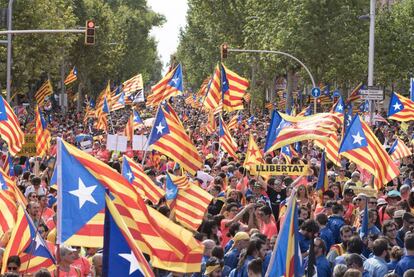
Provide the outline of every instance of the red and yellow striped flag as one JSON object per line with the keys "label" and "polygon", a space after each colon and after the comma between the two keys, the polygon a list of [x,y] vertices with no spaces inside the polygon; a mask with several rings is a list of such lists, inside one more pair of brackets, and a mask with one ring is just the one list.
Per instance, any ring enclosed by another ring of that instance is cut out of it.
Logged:
{"label": "red and yellow striped flag", "polygon": [[203,105],[209,111],[215,110],[219,105],[221,101],[222,95],[220,88],[221,88],[220,82],[220,68],[218,64],[215,69],[212,77],[209,82],[207,86],[207,90]]}
{"label": "red and yellow striped flag", "polygon": [[325,149],[326,157],[327,158],[336,165],[336,166],[341,167],[341,159],[339,153],[338,154],[339,148],[339,144],[338,137],[337,133],[333,133],[329,138],[327,141],[320,140],[316,140],[314,141],[315,145],[322,149]]}
{"label": "red and yellow striped flag", "polygon": [[[16,224],[13,229],[11,236],[3,255],[3,264],[7,265],[7,261],[10,256],[19,256],[21,261],[20,272],[25,274],[38,272],[37,271],[42,268],[46,268],[51,271],[55,268],[55,259],[53,255],[49,250],[45,242],[35,228],[36,228],[30,217],[25,211],[21,205],[18,206]],[[3,265],[1,273],[6,273],[7,267]]]}
{"label": "red and yellow striped flag", "polygon": [[36,141],[35,139],[36,147],[36,155],[42,157],[48,154],[49,148],[50,148],[50,144],[51,136],[49,130],[47,130],[47,124],[40,110],[40,107],[37,106],[35,109],[36,125]]}
{"label": "red and yellow striped flag", "polygon": [[157,204],[160,200],[165,194],[165,191],[154,183],[144,171],[142,165],[135,162],[131,159],[124,155],[123,157],[122,174],[134,187],[141,196],[142,198],[150,200],[152,203]]}
{"label": "red and yellow striped flag", "polygon": [[41,106],[42,106],[46,97],[50,96],[53,92],[52,84],[51,83],[50,79],[48,79],[37,91],[35,94],[35,98],[38,105]]}
{"label": "red and yellow striped flag", "polygon": [[0,136],[7,144],[10,155],[15,156],[21,149],[24,142],[24,134],[20,127],[19,121],[13,110],[5,100],[0,95]]}
{"label": "red and yellow striped flag", "polygon": [[66,78],[65,77],[64,84],[67,85],[68,85],[76,81],[77,79],[78,72],[76,67],[74,66],[72,70],[71,70]]}
{"label": "red and yellow striped flag", "polygon": [[405,157],[411,156],[412,154],[411,150],[407,147],[401,139],[397,138],[394,142],[392,146],[390,147],[389,154],[392,160],[400,160],[404,158]]}
{"label": "red and yellow striped flag", "polygon": [[[208,207],[213,198],[214,197],[198,186],[190,182],[186,176],[177,176],[169,174],[167,176],[167,190],[176,188],[177,192],[174,199],[170,203],[171,210],[174,214],[177,221],[185,227],[195,232],[201,224]],[[167,201],[168,197],[168,190],[167,193]]]}
{"label": "red and yellow striped flag", "polygon": [[137,192],[129,182],[115,170],[99,160],[69,144],[62,142],[68,153],[92,174],[99,182],[99,184],[109,189],[114,197],[113,202],[122,217],[138,246],[142,251],[151,257],[151,264],[155,267],[177,272],[200,272],[201,262],[203,251],[202,244],[194,239],[192,233],[180,226],[174,223],[154,209],[146,206],[143,200]]}
{"label": "red and yellow striped flag", "polygon": [[237,144],[232,137],[228,128],[221,116],[219,116],[219,142],[220,146],[224,152],[229,153],[227,154],[237,160],[238,158],[236,153],[237,149]]}

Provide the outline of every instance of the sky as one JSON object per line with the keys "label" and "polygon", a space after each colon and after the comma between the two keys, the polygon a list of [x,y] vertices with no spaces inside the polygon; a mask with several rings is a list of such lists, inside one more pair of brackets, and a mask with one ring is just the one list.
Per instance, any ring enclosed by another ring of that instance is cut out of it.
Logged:
{"label": "sky", "polygon": [[187,4],[187,0],[148,0],[148,5],[156,12],[161,14],[165,16],[166,21],[162,27],[153,28],[151,31],[151,35],[153,35],[158,42],[158,53],[160,56],[164,66],[164,70],[165,72],[166,65],[170,59],[170,55],[175,52],[179,41],[179,37],[178,37],[180,28],[184,28],[186,23],[186,14],[188,6]]}

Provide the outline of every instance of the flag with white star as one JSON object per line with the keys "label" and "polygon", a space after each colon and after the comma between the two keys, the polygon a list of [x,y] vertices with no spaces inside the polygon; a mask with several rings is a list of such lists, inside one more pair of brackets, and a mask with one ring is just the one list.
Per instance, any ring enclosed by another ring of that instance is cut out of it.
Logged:
{"label": "flag with white star", "polygon": [[160,106],[156,116],[152,130],[148,140],[148,144],[152,149],[164,154],[176,162],[178,162],[182,168],[191,174],[195,174],[197,170],[201,168],[202,164],[202,161],[197,149],[186,132],[179,118],[171,106],[167,103]]}
{"label": "flag with white star", "polygon": [[124,155],[122,163],[122,174],[137,191],[143,199],[149,199],[152,203],[157,204],[161,198],[165,195],[165,191],[154,183],[144,171],[142,165],[136,162]]}
{"label": "flag with white star", "polygon": [[299,141],[308,140],[318,140],[326,142],[332,134],[337,132],[337,130],[342,124],[340,117],[335,113],[318,113],[308,117],[294,117],[284,114],[279,114],[282,119],[279,124],[279,126],[271,130],[274,139],[273,144],[265,151],[268,153],[274,150]]}
{"label": "flag with white star", "polygon": [[119,213],[119,212],[109,198],[110,197],[106,197],[107,207],[105,211],[104,239],[103,260],[102,269],[104,277],[115,276],[129,276],[138,277],[155,276],[152,270],[132,236],[125,223]]}
{"label": "flag with white star", "polygon": [[393,92],[390,100],[388,112],[388,119],[392,119],[394,120],[406,122],[407,121],[414,120],[414,102],[407,98],[394,92]]}
{"label": "flag with white star", "polygon": [[155,85],[151,89],[152,94],[148,95],[147,100],[147,105],[151,106],[155,106],[159,105],[162,101],[166,100],[174,96],[181,95],[183,92],[183,77],[181,64],[178,64],[174,69],[170,71]]}
{"label": "flag with white star", "polygon": [[166,185],[166,197],[167,203],[175,217],[175,220],[185,227],[190,230],[195,231],[200,227],[207,209],[213,198],[213,196],[206,191],[190,181],[186,175],[178,176],[170,174],[167,174]]}
{"label": "flag with white star", "polygon": [[353,119],[345,134],[339,149],[339,153],[357,165],[371,173],[374,177],[374,183],[378,190],[394,178],[398,176],[399,170],[394,163],[366,122],[362,121],[359,115],[356,115]]}
{"label": "flag with white star", "polygon": [[265,145],[264,150],[266,153],[268,150],[273,144],[276,139],[276,130],[281,123],[283,119],[282,118],[277,110],[273,110],[272,113],[271,120],[267,133]]}
{"label": "flag with white star", "polygon": [[343,100],[342,96],[340,96],[336,103],[334,105],[332,109],[332,112],[337,113],[344,115],[345,113],[345,104]]}
{"label": "flag with white star", "polygon": [[394,161],[397,160],[402,159],[405,157],[411,156],[413,154],[412,153],[409,147],[407,147],[403,141],[399,138],[397,138],[394,142],[390,148],[388,152],[391,157]]}
{"label": "flag with white star", "polygon": [[58,201],[57,243],[89,247],[101,247],[103,242],[102,239],[103,221],[101,224],[92,224],[94,220],[105,207],[105,189],[97,179],[72,155],[69,152],[65,145],[59,139],[58,144],[57,162],[56,166],[58,190]]}
{"label": "flag with white star", "polygon": [[[3,255],[3,264],[7,264],[7,261],[10,256],[19,256],[21,263],[20,269],[22,273],[34,273],[41,268],[46,268],[49,270],[53,270],[56,262],[54,256],[50,251],[47,244],[36,230],[35,226],[30,217],[26,212],[22,205],[19,205],[17,211],[17,216],[16,223],[11,233],[9,243],[8,243]],[[2,275],[7,269],[7,267],[2,267]]]}

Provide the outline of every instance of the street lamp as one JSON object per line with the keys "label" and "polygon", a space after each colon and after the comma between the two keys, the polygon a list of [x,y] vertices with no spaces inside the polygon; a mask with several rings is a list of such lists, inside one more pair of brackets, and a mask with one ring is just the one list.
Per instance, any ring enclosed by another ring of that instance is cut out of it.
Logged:
{"label": "street lamp", "polygon": [[[12,53],[12,34],[7,34],[7,65],[6,72],[7,70],[6,77],[6,85],[7,101],[10,102],[11,98],[11,73]],[[8,31],[12,31],[12,9],[13,1],[15,0],[9,0],[7,15],[7,27]]]}

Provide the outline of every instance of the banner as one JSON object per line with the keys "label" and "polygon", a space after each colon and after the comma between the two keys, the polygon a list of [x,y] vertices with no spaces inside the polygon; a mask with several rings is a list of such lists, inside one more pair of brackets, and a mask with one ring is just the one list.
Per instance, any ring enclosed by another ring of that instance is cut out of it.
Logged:
{"label": "banner", "polygon": [[21,150],[18,154],[18,156],[25,156],[29,157],[36,156],[36,146],[35,142],[36,136],[35,134],[25,134],[25,144],[23,145]]}
{"label": "banner", "polygon": [[307,165],[293,164],[257,164],[250,167],[252,169],[250,170],[251,174],[262,173],[268,173],[271,175],[292,175],[303,176],[308,175],[309,170]]}

